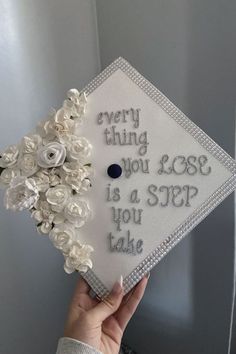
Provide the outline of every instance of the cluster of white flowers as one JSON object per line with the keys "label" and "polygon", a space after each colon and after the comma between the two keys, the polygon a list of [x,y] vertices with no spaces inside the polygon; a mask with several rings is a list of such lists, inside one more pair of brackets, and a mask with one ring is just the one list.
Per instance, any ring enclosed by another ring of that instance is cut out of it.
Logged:
{"label": "cluster of white flowers", "polygon": [[62,252],[65,258],[64,270],[68,273],[78,270],[84,272],[92,267],[91,254],[93,248],[86,244],[81,244],[78,239],[78,229],[86,223],[91,216],[91,210],[83,194],[87,192],[91,185],[90,178],[92,170],[89,160],[91,152],[91,145],[86,138],[79,136],[79,126],[83,120],[87,100],[84,94],[75,89],[70,89],[67,94],[67,99],[63,102],[63,106],[57,111],[53,110],[45,121],[41,122],[34,132],[24,137],[19,144],[10,146],[0,154],[0,187],[6,188],[4,200],[7,209],[18,210],[28,209],[37,224],[37,230],[43,234],[48,234],[54,246]]}

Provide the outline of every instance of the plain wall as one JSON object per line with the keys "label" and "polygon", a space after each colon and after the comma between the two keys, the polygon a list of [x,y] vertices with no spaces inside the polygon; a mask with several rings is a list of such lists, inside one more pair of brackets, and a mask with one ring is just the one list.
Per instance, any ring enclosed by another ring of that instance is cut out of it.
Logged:
{"label": "plain wall", "polygon": [[[100,70],[96,23],[95,4],[94,0],[6,0],[0,0],[0,97],[1,117],[0,138],[1,148],[20,140],[22,136],[32,130],[38,121],[45,118],[51,107],[59,108],[66,95],[67,90],[74,87],[82,89]],[[47,236],[38,235],[33,221],[28,213],[15,213],[4,210],[1,192],[0,215],[0,354],[51,354],[56,352],[57,340],[62,334],[68,304],[78,275],[66,275],[63,269],[63,257],[52,245]]]}
{"label": "plain wall", "polygon": [[[229,153],[234,157],[234,120],[236,77],[236,20],[236,1],[219,0],[97,0],[97,7],[101,62],[103,68],[118,56],[123,56],[166,95],[196,123]],[[159,264],[151,273],[149,285],[142,303],[126,332],[125,339],[138,353],[147,354],[223,354],[227,353],[232,297],[234,241],[234,223],[233,196],[230,196]]]}

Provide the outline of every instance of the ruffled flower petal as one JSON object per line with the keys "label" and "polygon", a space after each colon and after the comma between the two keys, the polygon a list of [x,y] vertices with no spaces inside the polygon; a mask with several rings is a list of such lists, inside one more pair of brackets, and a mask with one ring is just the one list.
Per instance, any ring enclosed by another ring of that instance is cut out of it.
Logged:
{"label": "ruffled flower petal", "polygon": [[50,143],[49,143],[45,146],[43,146],[38,150],[37,155],[37,161],[39,166],[43,168],[48,168],[60,166],[64,163],[66,156],[66,151],[65,146],[57,142],[52,142]]}
{"label": "ruffled flower petal", "polygon": [[12,180],[9,187],[6,191],[4,198],[5,207],[8,209],[11,209],[15,211],[20,211],[24,209],[30,209],[34,206],[37,201],[39,197],[39,193],[36,185],[34,180],[32,179],[21,176],[17,176],[12,179]]}
{"label": "ruffled flower petal", "polygon": [[16,145],[12,145],[8,147],[4,152],[0,153],[0,167],[4,168],[13,166],[17,161],[19,153],[19,147]]}

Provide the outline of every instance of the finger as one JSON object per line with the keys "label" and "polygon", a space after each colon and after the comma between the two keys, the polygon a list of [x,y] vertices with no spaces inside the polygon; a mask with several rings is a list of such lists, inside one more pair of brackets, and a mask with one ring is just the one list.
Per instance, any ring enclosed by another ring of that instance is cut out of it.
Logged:
{"label": "finger", "polygon": [[101,322],[103,321],[114,313],[119,307],[123,297],[123,277],[121,276],[120,280],[115,283],[110,293],[106,298],[102,299],[100,303],[92,309],[89,312],[92,318],[93,318],[97,321]]}
{"label": "finger", "polygon": [[121,329],[124,330],[126,327],[129,321],[133,315],[144,294],[147,285],[148,279],[147,277],[144,277],[138,284],[133,291],[128,299],[120,308],[117,312],[116,314],[116,318],[118,322]]}
{"label": "finger", "polygon": [[84,294],[89,294],[90,289],[91,289],[87,282],[81,277],[80,277],[76,285],[75,291],[74,292],[73,299],[78,299],[79,295]]}
{"label": "finger", "polygon": [[[136,286],[135,286],[127,293],[126,294],[123,298],[121,303],[121,307],[122,306],[127,303],[130,298],[135,290],[137,286],[140,283],[136,284]],[[145,276],[148,280],[150,276],[150,272],[149,272],[145,275]]]}
{"label": "finger", "polygon": [[135,289],[135,287],[132,289],[123,297],[121,305],[122,306],[127,303],[128,299],[129,300],[133,293]]}

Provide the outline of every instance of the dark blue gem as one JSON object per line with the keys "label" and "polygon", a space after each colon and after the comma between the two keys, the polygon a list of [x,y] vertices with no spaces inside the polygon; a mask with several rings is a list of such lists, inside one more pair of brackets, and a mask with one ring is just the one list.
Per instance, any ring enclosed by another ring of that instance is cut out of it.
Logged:
{"label": "dark blue gem", "polygon": [[111,164],[107,169],[107,173],[110,177],[115,179],[116,178],[120,177],[122,173],[122,169],[120,165],[116,164]]}

